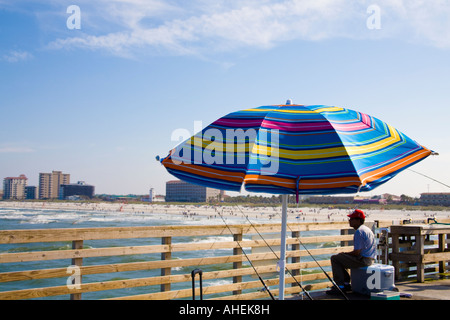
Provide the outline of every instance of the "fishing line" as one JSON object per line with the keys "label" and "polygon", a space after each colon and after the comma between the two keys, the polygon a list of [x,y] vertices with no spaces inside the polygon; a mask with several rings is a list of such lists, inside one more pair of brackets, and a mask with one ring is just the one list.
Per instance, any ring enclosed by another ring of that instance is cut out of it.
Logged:
{"label": "fishing line", "polygon": [[450,186],[433,178],[428,176],[424,174],[408,168],[407,170],[411,171],[415,173],[423,176],[429,179],[445,186],[449,188],[450,188]]}
{"label": "fishing line", "polygon": [[[342,290],[328,274],[322,267],[312,254],[310,252],[300,239],[300,237],[296,237],[299,242],[310,256],[319,267],[324,274],[325,274],[328,279],[339,292],[343,295],[346,300],[350,300]],[[287,224],[287,226],[292,233],[293,231],[293,230]],[[280,214],[278,213],[277,213],[278,215]]]}
{"label": "fishing line", "polygon": [[[235,241],[238,245],[244,255],[248,261],[264,287],[266,292],[269,294],[272,300],[276,300],[275,299],[263,280],[259,274],[251,261],[245,252],[239,241]],[[231,234],[233,234],[233,233],[231,229],[226,222],[222,215],[219,211],[217,211],[218,213],[225,225],[227,227]]]}
{"label": "fishing line", "polygon": [[[296,199],[296,207],[298,213],[299,210],[299,198],[297,194]],[[302,274],[303,276],[303,270],[300,270],[300,283],[303,283],[303,279]],[[301,263],[301,254],[299,254],[299,263]],[[290,230],[293,235],[293,232],[290,228]],[[300,178],[301,177],[297,178],[300,179]],[[289,201],[289,196],[288,199]],[[288,209],[287,207],[286,209]]]}
{"label": "fishing line", "polygon": [[[239,209],[241,213],[251,225],[255,230],[257,233],[265,243],[266,245],[272,252],[278,260],[280,259],[273,249],[268,243],[255,226],[249,219],[242,211],[238,205],[238,209]],[[310,295],[301,284],[302,283],[299,283],[295,277],[287,267],[285,267],[285,269],[294,280],[297,284],[308,297],[311,300],[313,300],[311,296]]]}

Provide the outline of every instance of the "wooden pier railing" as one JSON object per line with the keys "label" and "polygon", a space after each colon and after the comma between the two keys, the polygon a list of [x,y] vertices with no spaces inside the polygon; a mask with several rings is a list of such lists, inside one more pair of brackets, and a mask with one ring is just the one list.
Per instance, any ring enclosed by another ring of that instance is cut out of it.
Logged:
{"label": "wooden pier railing", "polygon": [[[202,269],[204,299],[268,299],[269,295],[255,275],[255,270],[249,265],[247,257],[251,260],[256,270],[262,277],[273,295],[278,295],[278,282],[277,263],[279,252],[281,226],[277,224],[252,225],[172,226],[95,228],[8,230],[0,231],[0,300],[45,298],[64,299],[160,299],[192,299],[191,270]],[[347,222],[330,222],[326,223],[294,223],[287,226],[291,236],[287,239],[288,246],[286,267],[296,279],[288,274],[286,278],[286,294],[295,294],[302,291],[295,281],[301,282],[306,290],[316,290],[325,288],[331,285],[316,263],[310,259],[300,242],[307,247],[324,269],[330,266],[330,255],[351,249],[353,236]],[[200,296],[198,284],[194,296]],[[196,241],[199,236],[203,241]]]}

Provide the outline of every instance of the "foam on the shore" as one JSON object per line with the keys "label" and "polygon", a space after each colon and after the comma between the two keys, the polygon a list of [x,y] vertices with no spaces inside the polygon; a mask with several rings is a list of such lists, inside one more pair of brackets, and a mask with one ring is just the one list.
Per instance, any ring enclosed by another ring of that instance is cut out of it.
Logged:
{"label": "foam on the shore", "polygon": [[[95,212],[104,221],[118,218],[124,214],[130,219],[134,218],[141,219],[147,216],[153,219],[158,217],[173,218],[185,217],[194,220],[217,220],[221,215],[227,219],[242,218],[246,216],[253,221],[267,222],[272,220],[278,222],[281,216],[281,207],[248,207],[244,205],[221,206],[213,205],[203,205],[143,204],[133,204],[98,202],[87,203],[75,202],[36,202],[0,202],[0,208],[21,209],[21,214],[26,214],[26,209],[41,211],[45,215],[45,211],[65,211],[65,215],[69,211],[79,216],[83,212]],[[446,219],[450,218],[450,211],[391,210],[374,209],[365,210],[366,216],[366,221],[383,220],[391,220],[439,218]],[[294,219],[298,221],[346,221],[350,211],[346,209],[297,207],[288,209],[288,219]],[[18,212],[10,213],[17,216]],[[94,220],[94,217],[85,217]]]}

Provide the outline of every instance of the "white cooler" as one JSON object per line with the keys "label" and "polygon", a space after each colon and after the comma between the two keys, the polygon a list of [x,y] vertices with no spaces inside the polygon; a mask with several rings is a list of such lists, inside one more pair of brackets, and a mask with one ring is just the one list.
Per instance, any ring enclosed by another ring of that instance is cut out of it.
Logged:
{"label": "white cooler", "polygon": [[387,290],[390,291],[396,291],[394,280],[394,267],[392,266],[380,264],[373,264],[373,265],[366,267],[351,269],[351,279],[352,291],[355,292],[366,295],[369,295],[373,292],[378,292]]}

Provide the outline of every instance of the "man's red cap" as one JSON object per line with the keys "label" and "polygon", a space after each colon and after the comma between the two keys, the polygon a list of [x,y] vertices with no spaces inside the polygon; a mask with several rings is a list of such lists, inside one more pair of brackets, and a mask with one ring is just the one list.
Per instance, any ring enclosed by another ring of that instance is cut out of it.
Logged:
{"label": "man's red cap", "polygon": [[365,215],[363,211],[359,209],[357,209],[352,212],[352,213],[348,215],[348,217],[353,218],[360,218],[365,219]]}

